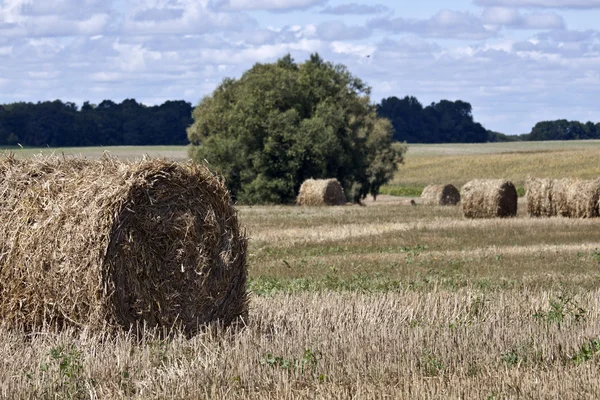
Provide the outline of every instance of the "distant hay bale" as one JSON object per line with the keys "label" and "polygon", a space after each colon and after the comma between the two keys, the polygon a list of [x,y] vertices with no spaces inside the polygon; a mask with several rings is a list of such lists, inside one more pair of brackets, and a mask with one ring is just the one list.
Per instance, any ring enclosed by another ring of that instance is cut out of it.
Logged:
{"label": "distant hay bale", "polygon": [[148,159],[125,164],[107,156],[99,160],[70,159],[40,156],[30,160],[17,160],[9,156],[0,161],[1,214],[0,231],[0,321],[11,327],[33,330],[44,326],[85,328],[94,331],[115,330],[141,326],[180,330],[189,335],[196,333],[203,324],[218,320],[226,326],[247,315],[246,258],[247,239],[240,229],[236,214],[223,183],[203,166]]}
{"label": "distant hay bale", "polygon": [[460,194],[457,188],[450,184],[445,185],[429,185],[425,187],[421,195],[422,204],[433,205],[439,205],[443,206],[450,205],[455,205],[459,204],[461,199]]}
{"label": "distant hay bale", "polygon": [[556,201],[556,210],[557,214],[565,217],[576,218],[595,218],[600,216],[599,208],[600,194],[600,179],[590,180],[568,179],[561,179],[554,182],[554,194]]}
{"label": "distant hay bale", "polygon": [[337,179],[308,179],[302,183],[299,192],[296,203],[299,205],[312,206],[332,205],[331,206],[346,204],[346,198],[343,189]]}
{"label": "distant hay bale", "polygon": [[539,217],[561,216],[573,218],[594,218],[600,216],[599,206],[600,198],[600,179],[592,180],[568,179],[540,179],[532,178],[527,181],[527,191],[528,209],[530,216]]}
{"label": "distant hay bale", "polygon": [[525,184],[527,203],[527,209],[530,216],[545,217],[556,216],[557,214],[553,190],[554,180],[550,179],[529,178]]}
{"label": "distant hay bale", "polygon": [[491,180],[473,180],[465,184],[461,189],[462,197],[461,199],[464,216],[468,218],[482,218],[511,217],[516,216],[517,210],[517,203],[518,197],[515,187],[512,182],[499,179],[493,179]]}

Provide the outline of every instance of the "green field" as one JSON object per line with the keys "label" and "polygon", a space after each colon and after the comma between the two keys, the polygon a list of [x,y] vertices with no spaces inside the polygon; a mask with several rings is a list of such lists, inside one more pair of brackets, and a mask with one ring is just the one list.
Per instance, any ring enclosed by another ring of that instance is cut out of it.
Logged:
{"label": "green field", "polygon": [[[531,218],[526,214],[526,199],[520,198],[518,217],[504,220],[466,220],[458,207],[412,206],[403,198],[383,195],[361,207],[238,206],[240,218],[249,235],[250,318],[245,329],[237,333],[209,332],[191,339],[179,338],[165,341],[150,337],[140,343],[130,337],[104,338],[78,333],[54,333],[49,330],[28,336],[3,329],[0,344],[0,374],[2,398],[149,399],[179,398],[256,399],[354,398],[461,399],[502,399],[527,398],[600,399],[600,256],[600,221],[595,219]],[[600,176],[599,141],[568,143],[519,143],[466,146],[412,146],[393,184],[419,187],[433,181],[459,185],[475,177],[505,177],[521,184],[527,176],[565,176],[594,177]],[[155,150],[184,160],[185,148]],[[145,149],[125,149],[128,157],[146,153]]]}

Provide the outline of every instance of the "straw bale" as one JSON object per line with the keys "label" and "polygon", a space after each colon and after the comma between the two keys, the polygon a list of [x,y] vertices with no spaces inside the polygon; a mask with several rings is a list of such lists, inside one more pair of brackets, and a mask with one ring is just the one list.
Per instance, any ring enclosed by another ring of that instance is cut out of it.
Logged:
{"label": "straw bale", "polygon": [[549,217],[557,215],[557,211],[554,197],[554,192],[553,188],[554,184],[554,180],[550,179],[529,178],[525,184],[528,211],[530,216],[541,217]]}
{"label": "straw bale", "polygon": [[553,201],[555,209],[555,215],[574,218],[592,218],[600,216],[599,210],[600,190],[600,179],[591,180],[567,179],[553,180]]}
{"label": "straw bale", "polygon": [[433,205],[439,205],[443,206],[450,205],[456,205],[460,203],[460,194],[457,188],[450,184],[445,185],[429,185],[425,187],[421,195],[422,204]]}
{"label": "straw bale", "polygon": [[28,330],[49,326],[58,328],[73,327],[97,331],[128,329],[138,327],[180,330],[189,335],[196,333],[203,324],[218,320],[226,326],[247,314],[246,279],[247,275],[246,258],[247,239],[239,226],[237,216],[223,183],[203,166],[148,159],[127,163],[106,156],[99,160],[72,159],[39,156],[29,160],[18,160],[8,156],[0,160],[0,247],[0,318],[5,325]]}
{"label": "straw bale", "polygon": [[461,200],[463,209],[464,216],[468,218],[484,218],[507,217],[516,216],[517,210],[517,203],[518,197],[515,187],[512,182],[499,179],[493,179],[489,180],[473,180],[465,184],[461,190],[462,196]]}
{"label": "straw bale", "polygon": [[332,205],[344,205],[346,202],[344,191],[337,179],[309,179],[304,181],[300,188],[296,203],[299,205],[313,206]]}

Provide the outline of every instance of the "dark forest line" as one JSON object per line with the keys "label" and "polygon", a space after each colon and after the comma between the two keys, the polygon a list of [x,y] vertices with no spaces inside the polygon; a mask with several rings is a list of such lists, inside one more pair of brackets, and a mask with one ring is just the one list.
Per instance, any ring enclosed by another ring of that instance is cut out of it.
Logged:
{"label": "dark forest line", "polygon": [[192,106],[188,101],[168,101],[158,106],[146,106],[133,99],[127,99],[119,104],[107,99],[96,105],[85,102],[80,109],[76,104],[59,100],[34,103],[24,102],[0,105],[0,145],[39,147],[102,146],[137,145],[184,145],[188,143],[186,129],[193,121],[191,116]]}
{"label": "dark forest line", "polygon": [[395,129],[394,140],[412,143],[469,143],[523,141],[569,140],[600,139],[600,123],[561,120],[539,122],[533,127],[531,132],[519,135],[509,135],[485,129],[482,125],[474,120],[471,104],[460,100],[455,101],[443,100],[437,103],[433,103],[425,107],[414,96],[407,96],[403,98],[391,97],[382,100],[377,106],[378,116],[390,119]]}
{"label": "dark forest line", "polygon": [[[119,104],[107,99],[96,105],[85,102],[80,108],[74,103],[58,100],[34,103],[23,102],[0,105],[0,146],[48,147],[146,145],[188,145],[186,129],[192,124],[192,104],[183,100],[167,101],[161,105],[146,106],[133,99],[126,99]],[[411,143],[469,143],[526,141],[600,139],[600,123],[559,120],[538,122],[529,133],[518,135],[507,135],[489,130],[474,120],[471,103],[460,100],[453,101],[443,100],[424,107],[414,96],[407,96],[403,98],[393,97],[383,99],[376,107],[378,115],[390,119],[395,130],[394,137],[396,141]]]}

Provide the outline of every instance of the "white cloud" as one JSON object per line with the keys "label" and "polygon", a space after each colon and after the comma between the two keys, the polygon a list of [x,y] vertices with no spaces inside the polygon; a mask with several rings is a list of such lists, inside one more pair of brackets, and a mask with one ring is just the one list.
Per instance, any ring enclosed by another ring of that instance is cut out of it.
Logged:
{"label": "white cloud", "polygon": [[107,29],[111,16],[111,1],[87,0],[80,1],[74,0],[48,0],[44,1],[24,0],[6,0],[0,6],[0,32],[7,37],[29,37],[62,36],[93,35],[101,33]]}
{"label": "white cloud", "polygon": [[384,18],[374,19],[369,22],[368,26],[375,29],[379,29],[397,33],[412,33],[426,37],[473,40],[481,40],[496,36],[496,32],[485,27],[481,20],[472,13],[448,10],[441,10],[427,20],[412,20],[399,17],[397,18]]}
{"label": "white cloud", "polygon": [[[130,8],[123,27],[123,33],[134,35],[149,35],[154,36],[162,34],[175,35],[193,34],[214,32],[216,30],[239,30],[256,25],[255,21],[246,15],[238,13],[213,12],[208,6],[207,2],[200,2],[192,0],[180,0],[175,3],[162,1],[149,7],[146,3]],[[156,18],[164,13],[165,18]]]}
{"label": "white cloud", "polygon": [[212,0],[212,7],[218,10],[229,11],[269,10],[270,11],[287,11],[301,9],[306,9],[323,4],[328,0]]}
{"label": "white cloud", "polygon": [[475,4],[486,6],[517,7],[528,7],[551,8],[562,8],[566,9],[570,8],[579,9],[583,9],[600,8],[600,0],[474,0]]}
{"label": "white cloud", "polygon": [[500,27],[507,27],[523,29],[563,29],[565,25],[563,18],[557,14],[553,13],[543,13],[521,14],[517,9],[501,7],[493,7],[484,9],[482,16],[483,24]]}
{"label": "white cloud", "polygon": [[47,80],[50,79],[57,79],[62,74],[58,71],[28,71],[28,76],[33,79]]}
{"label": "white cloud", "polygon": [[330,44],[331,50],[335,53],[352,55],[362,57],[370,57],[376,48],[374,45],[360,45],[347,43],[339,41],[335,41]]}
{"label": "white cloud", "polygon": [[341,40],[361,40],[369,38],[372,32],[372,28],[361,26],[354,26],[348,27],[343,21],[330,21],[320,24],[317,28],[316,33],[318,37],[326,41]]}
{"label": "white cloud", "polygon": [[375,5],[368,4],[347,3],[334,6],[328,6],[319,12],[325,14],[348,15],[367,15],[372,14],[391,13],[392,11],[389,7],[379,4],[373,4]]}

